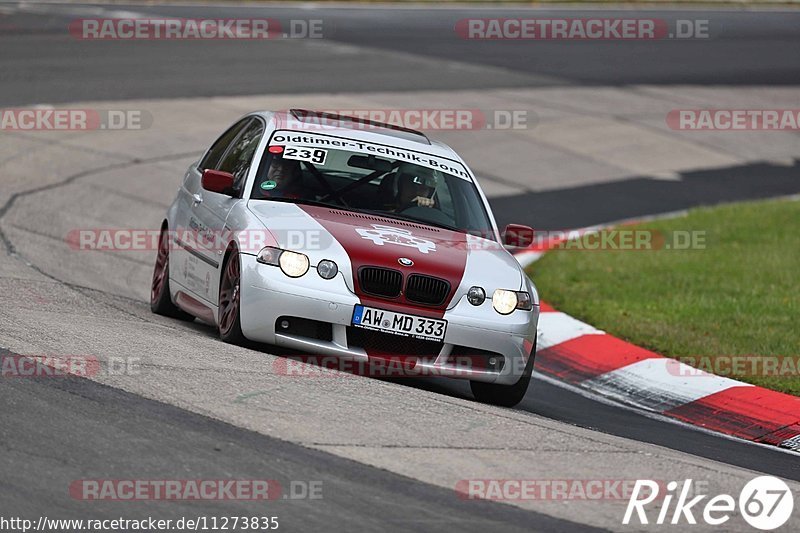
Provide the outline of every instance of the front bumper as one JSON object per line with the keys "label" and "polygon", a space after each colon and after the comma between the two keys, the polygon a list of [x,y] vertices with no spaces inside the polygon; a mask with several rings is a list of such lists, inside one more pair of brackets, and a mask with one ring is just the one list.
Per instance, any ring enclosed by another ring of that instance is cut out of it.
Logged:
{"label": "front bumper", "polygon": [[[288,278],[278,268],[258,263],[254,256],[242,254],[241,303],[241,325],[243,333],[249,340],[286,347],[314,356],[332,356],[358,364],[370,363],[370,357],[364,348],[354,344],[352,330],[349,335],[354,306],[361,303],[359,298],[349,290],[341,273],[331,280],[322,279],[313,267],[301,278]],[[472,306],[464,298],[446,312],[443,318],[448,321],[444,341],[432,357],[414,358],[414,372],[419,375],[441,376],[502,384],[514,384],[524,369],[533,346],[538,318],[538,306],[529,312],[516,311],[510,315],[502,316],[493,311],[490,300],[478,307]],[[322,338],[301,334],[276,331],[276,323],[280,317],[294,317],[330,325],[330,335]],[[503,367],[497,370],[466,367],[457,355],[465,347],[477,352],[482,351],[502,355]]]}

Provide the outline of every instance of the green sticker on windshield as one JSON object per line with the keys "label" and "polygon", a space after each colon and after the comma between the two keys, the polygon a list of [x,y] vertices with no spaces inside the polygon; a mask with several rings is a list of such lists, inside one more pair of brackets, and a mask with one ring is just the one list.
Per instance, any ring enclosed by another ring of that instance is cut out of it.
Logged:
{"label": "green sticker on windshield", "polygon": [[269,180],[261,183],[261,189],[266,190],[271,190],[277,187],[277,182],[272,180]]}

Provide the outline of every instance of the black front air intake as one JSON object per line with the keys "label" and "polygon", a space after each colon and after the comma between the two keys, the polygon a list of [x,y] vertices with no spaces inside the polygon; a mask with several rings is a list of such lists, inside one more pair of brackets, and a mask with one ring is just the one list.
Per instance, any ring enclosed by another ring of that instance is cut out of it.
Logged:
{"label": "black front air intake", "polygon": [[416,274],[412,274],[407,281],[405,295],[407,300],[413,302],[428,305],[432,305],[437,306],[443,304],[450,291],[450,284],[445,280],[429,276]]}
{"label": "black front air intake", "polygon": [[372,295],[389,298],[395,298],[400,295],[402,287],[402,275],[399,271],[385,268],[375,267],[362,267],[359,271],[359,281],[362,291]]}

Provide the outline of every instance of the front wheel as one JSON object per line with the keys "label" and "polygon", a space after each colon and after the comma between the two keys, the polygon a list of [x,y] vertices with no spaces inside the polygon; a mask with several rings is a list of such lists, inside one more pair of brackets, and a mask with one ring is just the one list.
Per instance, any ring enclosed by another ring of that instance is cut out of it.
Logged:
{"label": "front wheel", "polygon": [[239,254],[234,250],[229,255],[223,267],[223,272],[220,284],[219,303],[219,331],[221,340],[233,344],[243,344],[246,340],[241,330],[240,311],[240,284],[241,280]]}
{"label": "front wheel", "polygon": [[504,385],[492,383],[487,383],[475,381],[470,381],[470,387],[476,400],[485,403],[506,407],[512,407],[518,404],[524,397],[527,391],[532,375],[536,350],[536,343],[534,340],[534,344],[524,370],[517,382],[511,385]]}

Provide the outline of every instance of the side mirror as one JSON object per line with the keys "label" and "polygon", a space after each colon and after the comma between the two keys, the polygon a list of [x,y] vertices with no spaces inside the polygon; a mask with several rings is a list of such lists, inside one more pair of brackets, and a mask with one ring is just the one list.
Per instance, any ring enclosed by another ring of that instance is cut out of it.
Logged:
{"label": "side mirror", "polygon": [[234,184],[234,176],[227,172],[220,171],[209,169],[203,171],[201,182],[202,188],[209,191],[223,194],[230,195]]}
{"label": "side mirror", "polygon": [[514,224],[508,224],[505,228],[502,234],[503,243],[508,246],[524,248],[530,246],[534,240],[534,232],[533,228],[524,225]]}

